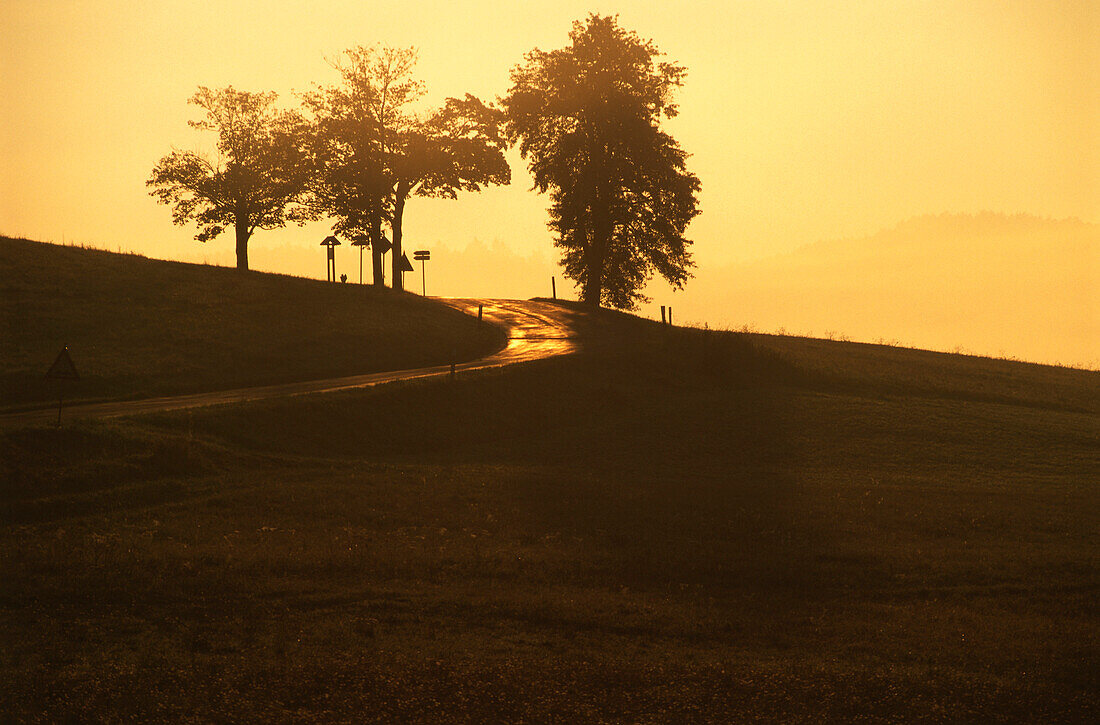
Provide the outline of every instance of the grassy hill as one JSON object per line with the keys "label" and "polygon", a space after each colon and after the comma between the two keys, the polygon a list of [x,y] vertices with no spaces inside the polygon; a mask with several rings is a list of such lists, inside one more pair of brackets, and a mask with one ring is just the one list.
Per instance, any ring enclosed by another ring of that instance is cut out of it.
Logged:
{"label": "grassy hill", "polygon": [[144,397],[278,383],[421,366],[476,358],[503,344],[502,335],[488,338],[470,334],[469,320],[456,311],[418,296],[348,284],[331,284],[284,276],[148,259],[139,256],[39,243],[22,239],[0,238],[0,325],[4,343],[0,351],[0,408],[54,402],[57,390],[42,378],[60,349],[67,344],[82,379],[67,389],[66,397],[88,399]]}
{"label": "grassy hill", "polygon": [[586,322],[587,353],[436,383],[415,383],[108,422],[4,432],[0,442],[5,484],[0,494],[0,708],[14,718],[199,720],[560,721],[930,720],[1088,722],[1098,717],[1100,562],[1094,540],[1100,521],[1100,373],[842,342],[668,328],[610,312]]}

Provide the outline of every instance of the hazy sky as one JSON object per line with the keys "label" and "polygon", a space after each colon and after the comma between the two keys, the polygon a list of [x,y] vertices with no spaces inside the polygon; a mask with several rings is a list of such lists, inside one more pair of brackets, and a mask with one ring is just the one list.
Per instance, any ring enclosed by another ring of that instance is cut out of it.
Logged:
{"label": "hazy sky", "polygon": [[[290,103],[291,93],[336,80],[325,59],[354,44],[416,45],[430,105],[469,91],[491,100],[508,90],[508,72],[529,49],[563,47],[572,21],[594,11],[612,14],[689,69],[678,118],[669,124],[702,180],[702,214],[690,228],[700,266],[768,255],[816,240],[869,234],[917,214],[987,210],[1100,221],[1100,2],[975,0],[844,2],[520,2],[367,2],[360,0],[168,2],[157,0],[2,0],[0,18],[0,233],[129,249],[156,256],[194,259],[201,251],[193,230],[172,227],[169,210],[148,197],[144,182],[156,161],[173,146],[190,148],[197,140],[185,122],[195,114],[185,100],[201,85],[277,91]],[[534,194],[517,156],[513,156],[514,185],[450,201],[411,200],[406,214],[406,234],[411,247],[499,240],[523,254],[538,249],[551,255],[543,198]],[[255,246],[316,245],[326,228],[289,229],[254,236]],[[228,232],[211,245],[233,246]]]}

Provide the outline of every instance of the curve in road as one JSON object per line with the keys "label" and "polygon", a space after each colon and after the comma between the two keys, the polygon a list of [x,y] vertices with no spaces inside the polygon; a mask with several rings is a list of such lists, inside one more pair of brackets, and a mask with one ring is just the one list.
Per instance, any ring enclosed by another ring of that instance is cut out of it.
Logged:
{"label": "curve in road", "polygon": [[[441,302],[475,317],[481,304],[485,322],[504,327],[509,333],[508,345],[490,356],[454,365],[456,372],[480,370],[573,353],[578,349],[575,330],[570,323],[572,315],[560,306],[546,302],[534,301],[439,298]],[[118,417],[199,407],[367,387],[398,381],[439,377],[451,374],[451,364],[411,369],[371,373],[337,378],[138,400],[80,404],[64,407],[64,419]],[[0,416],[0,427],[17,427],[49,423],[56,420],[57,409],[50,407]]]}

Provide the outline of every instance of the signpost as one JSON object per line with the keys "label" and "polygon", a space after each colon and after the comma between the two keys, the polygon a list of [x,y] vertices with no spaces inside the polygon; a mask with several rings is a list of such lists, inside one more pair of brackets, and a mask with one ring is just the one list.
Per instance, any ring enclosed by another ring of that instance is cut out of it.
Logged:
{"label": "signpost", "polygon": [[422,295],[426,297],[426,278],[425,265],[426,261],[430,260],[430,250],[418,250],[414,252],[414,259],[422,262]]}
{"label": "signpost", "polygon": [[55,380],[59,382],[59,402],[57,424],[59,427],[61,423],[61,414],[63,403],[64,381],[72,380],[75,381],[80,379],[66,345],[60,352],[51,366],[45,374],[45,379],[49,381]]}
{"label": "signpost", "polygon": [[384,255],[392,249],[392,243],[384,234],[380,234],[380,238],[375,247],[375,249],[383,260],[381,267],[382,271],[381,278],[375,281],[376,283],[384,285],[384,269],[385,271]]}
{"label": "signpost", "polygon": [[363,284],[363,252],[366,247],[370,246],[370,242],[369,237],[361,234],[354,237],[351,243],[354,246],[358,247],[360,252],[359,265],[359,283]]}
{"label": "signpost", "polygon": [[336,277],[334,254],[334,247],[342,243],[334,236],[331,235],[323,240],[319,245],[327,247],[326,277],[327,281],[336,282]]}
{"label": "signpost", "polygon": [[[402,259],[398,271],[402,276],[403,281],[403,272],[413,272],[414,268],[406,255],[402,252]],[[398,287],[403,289],[403,284]]]}

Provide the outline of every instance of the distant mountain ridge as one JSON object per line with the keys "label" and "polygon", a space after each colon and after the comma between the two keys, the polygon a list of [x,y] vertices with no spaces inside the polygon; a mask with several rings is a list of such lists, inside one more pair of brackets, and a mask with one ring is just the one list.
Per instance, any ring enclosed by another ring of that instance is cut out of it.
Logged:
{"label": "distant mountain ridge", "polygon": [[967,241],[974,244],[996,240],[1018,240],[1022,237],[1051,235],[1051,241],[1061,244],[1086,248],[1091,244],[1094,252],[1100,243],[1100,226],[1074,218],[1054,219],[1027,214],[1008,215],[991,212],[983,212],[976,214],[930,214],[913,217],[869,236],[817,241],[800,246],[789,252],[748,261],[743,264],[756,264],[774,260],[851,253],[873,254],[884,248],[903,249],[911,246],[927,252],[929,243]]}

